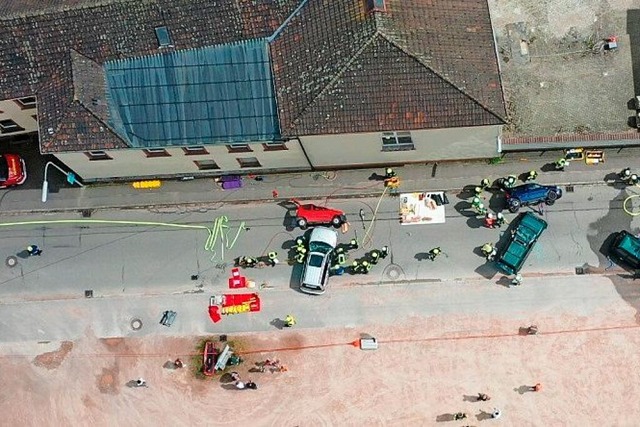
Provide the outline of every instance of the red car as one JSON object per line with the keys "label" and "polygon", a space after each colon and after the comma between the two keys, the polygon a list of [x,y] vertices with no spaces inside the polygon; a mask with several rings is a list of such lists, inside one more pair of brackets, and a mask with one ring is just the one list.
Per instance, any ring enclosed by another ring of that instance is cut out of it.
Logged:
{"label": "red car", "polygon": [[0,188],[5,188],[20,185],[24,183],[27,177],[25,162],[18,154],[0,154]]}
{"label": "red car", "polygon": [[318,206],[313,204],[300,204],[297,200],[293,199],[292,201],[296,206],[296,223],[301,229],[305,229],[310,225],[323,225],[330,224],[337,228],[348,221],[347,220],[344,212],[340,210]]}

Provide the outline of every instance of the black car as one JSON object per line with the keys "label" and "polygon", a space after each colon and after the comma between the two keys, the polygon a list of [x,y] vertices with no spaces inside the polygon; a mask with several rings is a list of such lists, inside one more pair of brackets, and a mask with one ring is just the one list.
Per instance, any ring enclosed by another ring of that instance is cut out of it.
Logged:
{"label": "black car", "polygon": [[562,197],[562,189],[557,186],[548,186],[535,183],[530,183],[511,188],[505,190],[507,205],[509,210],[513,213],[517,212],[521,206],[535,205],[543,202],[550,206],[557,200]]}

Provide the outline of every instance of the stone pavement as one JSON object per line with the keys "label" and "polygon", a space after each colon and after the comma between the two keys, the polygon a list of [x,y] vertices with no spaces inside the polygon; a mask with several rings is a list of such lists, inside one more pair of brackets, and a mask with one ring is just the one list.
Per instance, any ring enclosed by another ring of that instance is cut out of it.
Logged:
{"label": "stone pavement", "polygon": [[[381,181],[376,179],[376,174],[383,174],[383,167],[375,169],[342,170],[323,174],[319,172],[308,172],[268,175],[263,176],[263,182],[244,178],[243,188],[224,191],[210,178],[185,181],[163,181],[161,188],[137,190],[129,184],[94,185],[81,188],[62,188],[57,192],[50,192],[47,203],[41,202],[41,190],[18,189],[6,191],[0,198],[0,212],[11,213],[76,211],[86,209],[131,208],[153,206],[192,205],[218,203],[240,203],[285,200],[293,197],[311,200],[316,199],[379,196],[384,189]],[[539,171],[544,170],[561,155],[557,152],[517,152],[506,153],[501,164],[489,164],[487,160],[432,163],[394,168],[402,180],[400,190],[404,192],[431,190],[459,190],[468,185],[477,185],[482,178],[488,177],[494,179],[514,173],[519,174],[535,169]],[[573,185],[603,183],[607,174],[616,173],[625,167],[634,165],[629,159],[640,157],[640,149],[632,148],[617,149],[611,148],[606,151],[606,163],[590,167],[583,162],[574,162],[563,172],[540,172],[538,182],[544,184]],[[278,194],[274,198],[274,189]]]}

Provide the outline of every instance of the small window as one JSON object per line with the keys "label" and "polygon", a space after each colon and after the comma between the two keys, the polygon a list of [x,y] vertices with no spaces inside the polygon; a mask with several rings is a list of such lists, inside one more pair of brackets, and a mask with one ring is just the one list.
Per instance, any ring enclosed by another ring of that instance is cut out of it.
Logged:
{"label": "small window", "polygon": [[220,168],[214,160],[203,160],[201,161],[194,161],[195,165],[197,166],[199,170],[215,170],[220,169]]}
{"label": "small window", "polygon": [[36,97],[32,96],[21,98],[20,98],[14,101],[20,106],[22,110],[28,109],[32,109],[36,108]]}
{"label": "small window", "polygon": [[5,120],[0,120],[0,133],[9,133],[18,132],[24,130],[24,129],[17,124],[17,123],[10,119],[3,119]]}
{"label": "small window", "polygon": [[193,146],[191,147],[184,147],[182,148],[186,156],[187,155],[204,155],[209,154],[205,147],[203,146]]}
{"label": "small window", "polygon": [[411,136],[410,132],[386,132],[382,134],[382,151],[397,151],[414,150],[415,148]]}
{"label": "small window", "polygon": [[158,40],[159,46],[160,47],[168,47],[173,46],[173,44],[167,27],[166,26],[162,26],[160,27],[156,27],[155,30],[156,36]]}
{"label": "small window", "polygon": [[112,158],[104,151],[88,151],[90,152],[85,152],[85,154],[89,159],[91,161],[108,160],[112,160]]}
{"label": "small window", "polygon": [[146,157],[150,158],[163,157],[170,157],[170,155],[165,149],[161,148],[151,148],[149,149],[144,149],[143,151],[146,156]]}
{"label": "small window", "polygon": [[261,144],[263,145],[263,150],[266,151],[275,151],[288,150],[286,143],[282,142],[269,142]]}
{"label": "small window", "polygon": [[238,163],[239,163],[241,168],[257,168],[262,167],[257,158],[253,157],[249,157],[247,158],[237,158]]}
{"label": "small window", "polygon": [[251,152],[253,151],[248,144],[226,144],[229,153],[238,153]]}

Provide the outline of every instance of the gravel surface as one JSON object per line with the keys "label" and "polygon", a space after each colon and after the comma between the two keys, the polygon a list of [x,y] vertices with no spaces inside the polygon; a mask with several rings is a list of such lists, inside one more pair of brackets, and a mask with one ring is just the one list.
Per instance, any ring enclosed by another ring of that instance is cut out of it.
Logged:
{"label": "gravel surface", "polygon": [[[640,41],[640,34],[626,23],[638,21],[639,0],[489,0],[490,7],[498,48],[506,99],[511,122],[506,128],[506,135],[551,135],[569,133],[612,132],[630,130],[635,111],[628,109],[628,103],[638,90],[634,88],[634,74],[639,75],[637,46]],[[600,50],[601,41],[611,35],[618,36],[618,48],[614,51]]]}
{"label": "gravel surface", "polygon": [[[78,425],[109,426],[118,425],[141,426],[169,425],[173,426],[204,425],[305,426],[356,425],[388,426],[433,425],[452,420],[452,413],[467,412],[470,426],[489,418],[494,407],[502,410],[501,425],[526,426],[573,425],[578,426],[633,425],[640,415],[640,408],[635,402],[640,392],[638,347],[640,339],[633,309],[618,301],[584,313],[550,308],[506,315],[449,314],[432,317],[414,315],[393,326],[374,324],[365,327],[318,330],[300,329],[231,337],[243,345],[245,362],[235,369],[245,381],[250,379],[258,383],[258,390],[237,391],[225,376],[203,380],[194,378],[189,366],[197,338],[161,337],[98,339],[89,331],[71,347],[68,343],[39,344],[56,362],[43,364],[43,356],[37,356],[36,344],[19,348],[3,344],[3,386],[0,395],[0,408],[4,425],[29,426]],[[287,372],[248,372],[258,362],[276,358],[287,367]],[[362,351],[353,345],[364,332],[379,338],[380,348],[374,351]],[[519,328],[536,322],[540,332],[535,336],[519,335]],[[188,364],[184,369],[171,369],[168,363],[178,356]],[[148,382],[148,388],[134,388],[130,383],[141,376]],[[475,397],[480,391],[492,397],[489,402],[477,402]],[[542,391],[533,393],[528,387],[541,382]]]}

